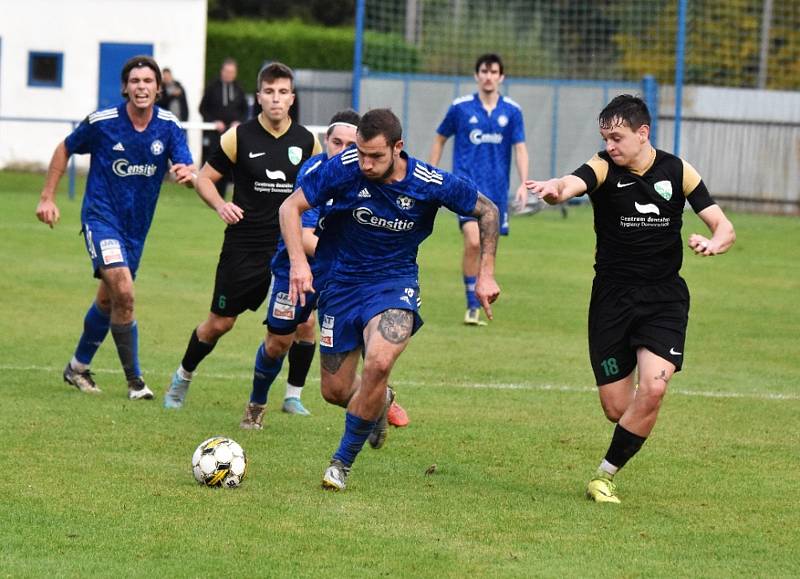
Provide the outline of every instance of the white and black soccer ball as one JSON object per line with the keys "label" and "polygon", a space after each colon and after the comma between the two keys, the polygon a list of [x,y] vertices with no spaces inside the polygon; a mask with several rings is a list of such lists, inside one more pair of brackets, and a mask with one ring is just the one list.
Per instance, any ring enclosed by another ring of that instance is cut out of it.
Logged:
{"label": "white and black soccer ball", "polygon": [[199,484],[211,487],[235,488],[239,486],[246,476],[247,470],[247,459],[243,448],[234,440],[221,436],[215,436],[204,441],[195,450],[192,459],[192,470],[194,477]]}

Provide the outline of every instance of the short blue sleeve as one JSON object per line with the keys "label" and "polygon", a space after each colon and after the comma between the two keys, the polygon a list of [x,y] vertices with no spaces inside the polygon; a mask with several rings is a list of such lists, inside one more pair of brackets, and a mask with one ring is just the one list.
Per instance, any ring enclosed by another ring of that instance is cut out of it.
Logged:
{"label": "short blue sleeve", "polygon": [[320,211],[319,207],[313,207],[303,212],[302,217],[302,228],[309,228],[313,229],[316,228],[319,217]]}
{"label": "short blue sleeve", "polygon": [[517,109],[512,119],[512,124],[511,141],[512,145],[525,142],[525,132],[523,116],[521,110]]}
{"label": "short blue sleeve", "polygon": [[96,134],[96,128],[89,122],[87,118],[69,135],[65,138],[65,143],[67,150],[70,155],[75,154],[88,154],[92,152]]}
{"label": "short blue sleeve", "polygon": [[309,204],[313,207],[321,205],[334,196],[336,192],[357,179],[360,174],[358,164],[357,151],[355,147],[351,147],[339,154],[302,175],[297,182],[297,188],[302,190]]}
{"label": "short blue sleeve", "polygon": [[184,130],[176,123],[170,122],[171,139],[172,146],[169,157],[173,164],[179,163],[189,165],[193,163],[192,157],[187,145],[186,136]]}
{"label": "short blue sleeve", "polygon": [[471,215],[476,207],[478,191],[470,182],[449,173],[443,173],[444,178],[442,185],[433,189],[438,200],[446,207],[455,213],[462,215]]}
{"label": "short blue sleeve", "polygon": [[456,132],[458,123],[457,122],[457,117],[458,113],[455,105],[451,105],[448,110],[445,117],[442,121],[437,129],[437,133],[440,135],[448,138]]}

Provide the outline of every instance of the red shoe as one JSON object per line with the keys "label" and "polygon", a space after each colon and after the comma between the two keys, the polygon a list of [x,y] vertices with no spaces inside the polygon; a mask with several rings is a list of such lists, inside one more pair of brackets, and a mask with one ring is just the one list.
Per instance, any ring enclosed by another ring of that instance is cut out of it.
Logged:
{"label": "red shoe", "polygon": [[387,413],[387,419],[389,424],[396,427],[405,427],[411,422],[405,410],[396,402],[392,402]]}

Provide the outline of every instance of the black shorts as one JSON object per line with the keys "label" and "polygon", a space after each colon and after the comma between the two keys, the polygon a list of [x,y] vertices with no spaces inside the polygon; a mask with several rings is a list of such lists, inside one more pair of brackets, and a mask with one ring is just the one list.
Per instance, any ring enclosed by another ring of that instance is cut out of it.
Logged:
{"label": "black shorts", "polygon": [[235,317],[248,309],[256,311],[260,308],[267,294],[271,277],[270,263],[274,253],[274,246],[270,249],[257,251],[223,247],[217,267],[215,285],[210,311],[220,316],[229,317]]}
{"label": "black shorts", "polygon": [[638,348],[643,347],[675,365],[677,373],[682,366],[690,300],[687,286],[683,278],[677,277],[662,283],[640,286],[611,282],[605,279],[595,278],[592,289],[588,326],[590,360],[598,386],[614,382],[626,377],[635,369],[637,362],[636,352]]}

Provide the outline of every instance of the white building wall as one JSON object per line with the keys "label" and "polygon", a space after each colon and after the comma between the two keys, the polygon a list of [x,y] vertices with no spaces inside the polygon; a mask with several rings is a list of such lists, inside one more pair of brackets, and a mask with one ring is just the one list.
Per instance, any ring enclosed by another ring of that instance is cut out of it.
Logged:
{"label": "white building wall", "polygon": [[[191,121],[200,121],[198,109],[204,86],[207,0],[4,0],[0,1],[0,117],[52,118],[78,121],[97,108],[100,46],[103,42],[152,44],[155,59],[161,67],[169,67],[186,90]],[[71,125],[62,123],[34,123],[0,120],[0,168],[12,163],[47,164],[54,148],[71,130]],[[63,52],[62,88],[28,87],[28,60],[30,51]],[[190,134],[193,155],[199,160],[199,133]],[[79,163],[86,167],[89,158],[82,158]]]}

